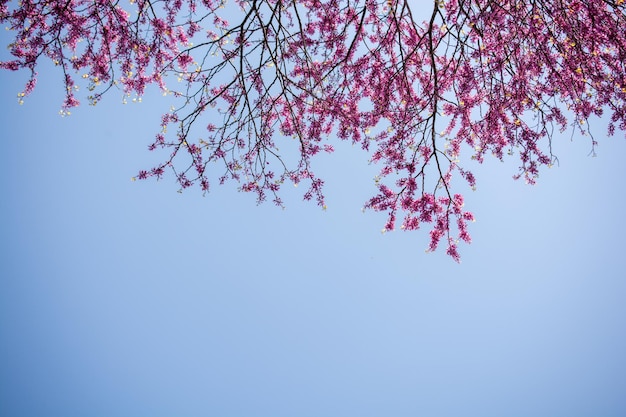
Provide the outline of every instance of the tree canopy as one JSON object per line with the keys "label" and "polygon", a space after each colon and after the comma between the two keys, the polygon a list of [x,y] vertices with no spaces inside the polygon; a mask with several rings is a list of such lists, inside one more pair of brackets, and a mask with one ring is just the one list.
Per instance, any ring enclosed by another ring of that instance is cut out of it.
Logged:
{"label": "tree canopy", "polygon": [[441,0],[414,3],[403,0],[179,0],[21,0],[17,3],[0,0],[0,21],[12,31],[11,58],[0,63],[1,69],[30,71],[30,77],[19,96],[21,101],[35,89],[38,65],[47,58],[59,69],[65,84],[62,114],[67,114],[84,99],[95,105],[111,89],[120,89],[127,97],[140,98],[151,83],[175,98],[176,105],[164,113],[151,150],[163,152],[163,163],[137,173],[137,179],[160,178],[171,170],[182,190],[196,184],[206,192],[212,184],[235,180],[242,191],[254,193],[260,203],[268,199],[281,206],[280,188],[286,183],[305,184],[304,198],[325,207],[323,180],[315,175],[316,154],[333,152],[337,140],[358,144],[380,168],[373,197],[364,203],[366,208],[389,213],[383,230],[414,230],[429,223],[431,251],[443,242],[450,257],[459,260],[458,241],[471,242],[468,227],[474,216],[464,208],[462,191],[476,186],[476,179],[466,164],[470,158],[482,163],[488,154],[503,160],[508,154],[520,159],[517,177],[534,184],[541,168],[556,163],[551,140],[564,131],[589,138],[592,153],[597,141],[589,130],[589,119],[606,114],[610,121],[607,135],[626,130],[626,17],[624,0],[535,0],[531,1]]}

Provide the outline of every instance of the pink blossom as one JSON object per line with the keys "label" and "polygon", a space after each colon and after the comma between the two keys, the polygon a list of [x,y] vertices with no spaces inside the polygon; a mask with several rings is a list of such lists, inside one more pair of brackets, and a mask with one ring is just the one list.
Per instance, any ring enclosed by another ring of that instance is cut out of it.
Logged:
{"label": "pink blossom", "polygon": [[[119,87],[125,94],[140,96],[153,82],[180,105],[164,114],[150,150],[162,153],[164,161],[152,169],[140,171],[137,178],[162,177],[165,171],[172,171],[182,190],[198,183],[203,193],[209,190],[210,176],[216,173],[220,185],[230,180],[243,182],[239,189],[255,194],[259,203],[269,197],[279,206],[283,182],[304,183],[304,198],[325,207],[322,179],[313,174],[321,151],[333,154],[337,140],[346,140],[367,153],[371,163],[380,166],[373,194],[364,207],[388,213],[384,230],[393,230],[398,220],[405,231],[430,226],[430,251],[444,241],[448,255],[459,261],[458,241],[471,242],[467,225],[475,217],[465,209],[462,191],[477,185],[470,158],[481,164],[491,155],[501,160],[510,154],[520,159],[517,177],[534,184],[541,170],[554,162],[552,137],[568,129],[589,139],[592,151],[597,142],[588,127],[595,117],[605,114],[610,118],[607,134],[626,130],[626,5],[623,1],[576,0],[557,7],[542,2],[437,0],[422,3],[327,0],[279,3],[271,0],[233,2],[242,12],[218,0],[187,1],[179,0],[114,2],[78,0],[22,1],[15,4],[0,0],[0,22],[11,29],[14,40],[8,47],[13,59],[0,62],[2,70],[26,70],[31,75],[19,95],[21,101],[34,90],[41,60],[50,59],[65,83],[63,113],[79,104],[76,91],[85,92],[93,105],[105,93]],[[419,21],[419,10],[428,6],[425,21]]]}

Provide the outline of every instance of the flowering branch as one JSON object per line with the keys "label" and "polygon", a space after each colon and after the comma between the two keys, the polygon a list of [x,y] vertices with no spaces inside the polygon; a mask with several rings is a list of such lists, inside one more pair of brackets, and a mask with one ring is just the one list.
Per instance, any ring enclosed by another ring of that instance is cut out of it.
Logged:
{"label": "flowering branch", "polygon": [[27,69],[31,75],[19,97],[21,101],[35,88],[37,64],[49,57],[62,72],[66,90],[61,113],[66,114],[79,103],[75,93],[80,85],[86,85],[91,105],[113,88],[140,99],[149,84],[155,84],[177,104],[162,117],[161,129],[149,149],[167,151],[163,163],[138,173],[138,178],[160,177],[171,169],[182,189],[198,184],[206,193],[212,181],[237,181],[242,191],[255,193],[259,203],[268,199],[281,206],[280,191],[285,182],[307,184],[303,197],[325,207],[323,180],[314,174],[315,158],[321,151],[332,153],[335,139],[359,144],[381,168],[376,180],[377,192],[364,207],[389,213],[384,230],[393,230],[402,212],[401,229],[414,231],[426,223],[431,225],[429,250],[435,250],[443,239],[448,255],[459,261],[458,241],[471,242],[467,224],[474,216],[463,208],[463,195],[453,192],[454,178],[462,178],[473,189],[477,180],[466,166],[470,157],[481,164],[489,153],[502,160],[505,154],[517,155],[521,161],[517,177],[534,184],[542,167],[557,162],[551,145],[556,133],[570,129],[572,133],[589,137],[592,153],[597,143],[589,129],[589,119],[609,112],[609,135],[626,130],[626,20],[624,0],[529,1],[435,0],[429,19],[419,23],[407,0],[236,0],[229,5],[222,0],[131,0],[127,3],[107,0],[22,0],[16,5],[0,0],[0,21],[16,34],[10,49],[14,59],[0,63],[7,70]]}

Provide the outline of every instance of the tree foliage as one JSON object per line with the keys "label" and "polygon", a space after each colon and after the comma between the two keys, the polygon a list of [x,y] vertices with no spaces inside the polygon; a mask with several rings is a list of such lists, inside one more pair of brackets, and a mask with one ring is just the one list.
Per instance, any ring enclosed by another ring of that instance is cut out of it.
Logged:
{"label": "tree foliage", "polygon": [[[78,86],[86,87],[91,105],[114,87],[130,97],[140,98],[151,83],[175,98],[177,105],[163,115],[161,128],[150,150],[165,150],[163,163],[138,173],[138,178],[160,177],[171,169],[182,189],[197,184],[207,192],[212,182],[238,181],[240,189],[282,206],[280,191],[283,183],[306,184],[305,198],[324,206],[323,181],[314,174],[315,156],[322,152],[331,152],[337,139],[360,145],[380,167],[375,194],[364,207],[389,213],[384,229],[416,230],[424,223],[430,224],[430,251],[444,241],[448,254],[458,261],[457,241],[470,241],[467,224],[474,216],[463,208],[463,195],[452,191],[457,178],[474,188],[476,181],[466,164],[469,157],[482,163],[488,153],[502,160],[507,154],[519,157],[519,177],[534,184],[541,167],[555,163],[551,148],[554,134],[567,130],[588,137],[593,151],[596,142],[589,130],[589,118],[609,112],[609,135],[626,128],[626,17],[624,0],[533,0],[529,1],[445,0],[430,2],[395,0],[187,0],[23,0],[16,4],[0,0],[0,20],[16,36],[9,47],[13,58],[0,64],[3,69],[30,71],[31,76],[20,95],[20,101],[35,88],[38,64],[48,58],[62,71],[66,88],[62,113],[78,105]],[[278,148],[291,139],[295,151],[280,152]]]}

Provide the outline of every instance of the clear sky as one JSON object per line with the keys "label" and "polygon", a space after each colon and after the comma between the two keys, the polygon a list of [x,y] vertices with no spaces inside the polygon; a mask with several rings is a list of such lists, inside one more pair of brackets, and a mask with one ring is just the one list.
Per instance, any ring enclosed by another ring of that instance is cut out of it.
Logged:
{"label": "clear sky", "polygon": [[323,417],[340,416],[495,416],[626,416],[626,263],[624,248],[626,187],[620,182],[626,173],[626,142],[622,137],[604,138],[604,121],[597,121],[598,158],[589,157],[588,141],[558,137],[554,144],[561,166],[543,172],[536,187],[511,180],[516,162],[491,160],[476,170],[479,190],[466,192],[466,205],[478,218],[471,227],[474,243],[461,246],[462,264],[456,264],[441,251],[426,255],[427,231],[380,233],[386,216],[360,209],[374,190],[366,155],[346,144],[320,162],[318,172],[326,174],[328,211],[300,201],[300,189],[287,196],[288,209],[255,205],[253,196],[235,193],[234,186],[215,187],[205,198],[196,188],[179,195],[173,180],[131,182],[131,177],[157,159],[146,150],[169,103],[158,95],[124,107],[117,91],[95,108],[84,106],[62,119],[58,114],[63,86],[59,75],[43,69],[37,90],[21,107],[16,103],[25,75],[0,72],[2,146],[0,170],[0,416],[107,416]]}

